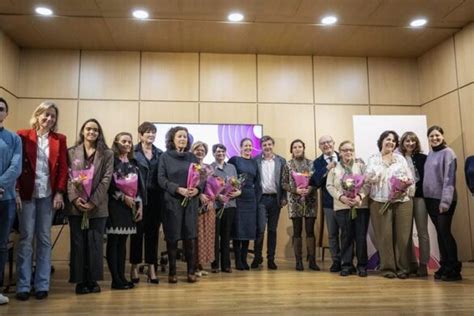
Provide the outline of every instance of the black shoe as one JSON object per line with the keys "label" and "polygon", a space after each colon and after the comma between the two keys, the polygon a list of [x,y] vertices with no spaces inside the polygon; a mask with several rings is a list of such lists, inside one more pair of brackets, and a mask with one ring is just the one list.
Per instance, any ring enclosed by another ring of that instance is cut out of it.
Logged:
{"label": "black shoe", "polygon": [[397,276],[397,278],[402,279],[406,279],[410,276],[406,273],[402,272],[403,273],[398,273]]}
{"label": "black shoe", "polygon": [[48,297],[48,291],[39,291],[35,293],[35,298],[38,300],[42,300]]}
{"label": "black shoe", "polygon": [[132,283],[137,284],[140,282],[140,278],[132,278],[131,281]]}
{"label": "black shoe", "polygon": [[460,273],[454,271],[447,273],[443,275],[442,274],[441,280],[444,281],[450,282],[453,281],[458,281],[462,280],[462,277]]}
{"label": "black shoe", "polygon": [[314,259],[310,259],[309,262],[309,269],[316,271],[320,271],[320,267],[317,264]]}
{"label": "black shoe", "polygon": [[157,277],[153,279],[148,276],[147,277],[147,283],[155,284],[159,284],[159,278]]}
{"label": "black shoe", "polygon": [[278,267],[275,263],[273,259],[269,259],[267,263],[267,265],[268,269],[273,270],[277,270],[278,268]]}
{"label": "black shoe", "polygon": [[263,260],[262,258],[254,258],[254,259],[251,264],[251,268],[254,269],[258,269],[260,268],[260,264],[264,261]]}
{"label": "black shoe", "polygon": [[443,266],[441,266],[434,274],[434,279],[437,279],[438,280],[442,278],[443,274],[445,274],[446,270],[447,269]]}
{"label": "black shoe", "polygon": [[344,276],[348,276],[352,273],[347,269],[342,269],[340,272],[340,276],[346,277]]}
{"label": "black shoe", "polygon": [[358,276],[361,277],[367,277],[368,275],[366,268],[359,267],[358,270]]}
{"label": "black shoe", "polygon": [[335,273],[340,272],[341,270],[341,263],[338,261],[334,261],[331,266],[330,268],[330,272]]}
{"label": "black shoe", "polygon": [[81,294],[87,294],[91,293],[91,292],[86,283],[77,283],[75,289],[75,293],[80,295]]}
{"label": "black shoe", "polygon": [[250,267],[247,262],[243,262],[242,265],[243,269],[246,270],[250,270]]}
{"label": "black shoe", "polygon": [[303,263],[301,259],[300,259],[296,261],[296,267],[295,267],[297,271],[304,271],[304,268]]}
{"label": "black shoe", "polygon": [[119,290],[126,290],[131,289],[130,285],[129,284],[121,283],[116,283],[112,282],[111,287],[112,289]]}
{"label": "black shoe", "polygon": [[101,291],[101,289],[98,283],[94,281],[92,281],[88,283],[87,286],[91,294],[92,293],[100,293]]}
{"label": "black shoe", "polygon": [[30,295],[30,293],[28,292],[19,292],[17,293],[16,294],[16,299],[21,301],[25,301],[29,299]]}

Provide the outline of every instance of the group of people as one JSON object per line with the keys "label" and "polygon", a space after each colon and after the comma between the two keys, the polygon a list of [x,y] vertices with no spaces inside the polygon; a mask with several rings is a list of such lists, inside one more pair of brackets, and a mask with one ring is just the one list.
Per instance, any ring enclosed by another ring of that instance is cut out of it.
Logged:
{"label": "group of people", "polygon": [[[320,156],[313,161],[305,156],[305,144],[300,138],[291,142],[289,162],[273,152],[275,140],[268,135],[261,138],[262,153],[252,158],[253,142],[248,137],[240,141],[240,155],[226,160],[226,146],[216,143],[211,148],[215,161],[207,167],[203,161],[209,150],[208,145],[199,141],[191,144],[187,128],[179,126],[173,127],[166,133],[166,152],[155,147],[156,127],[147,121],[138,126],[139,142],[134,146],[132,134],[123,131],[115,136],[111,149],[107,146],[101,125],[96,119],[89,119],[82,124],[76,145],[67,149],[65,136],[57,132],[59,109],[53,102],[43,102],[34,111],[30,121],[31,128],[14,133],[2,127],[8,112],[8,103],[0,97],[0,272],[5,268],[8,238],[16,213],[18,213],[20,238],[17,253],[17,300],[28,300],[33,287],[36,299],[47,298],[50,285],[51,259],[51,225],[57,211],[65,212],[70,226],[70,282],[76,284],[76,294],[96,293],[101,291],[98,281],[103,280],[103,239],[107,236],[106,259],[112,279],[111,289],[130,290],[140,281],[138,269],[143,257],[143,243],[147,270],[147,283],[158,284],[157,270],[159,229],[163,225],[168,263],[168,283],[178,283],[176,263],[181,240],[187,265],[186,280],[191,283],[207,273],[206,266],[210,265],[212,272],[232,273],[230,250],[231,240],[237,270],[260,269],[263,263],[263,242],[267,231],[267,269],[278,270],[275,260],[278,221],[282,207],[287,206],[293,229],[292,243],[298,272],[304,270],[302,231],[305,227],[308,268],[312,270],[320,270],[316,260],[316,241],[314,229],[316,216],[317,189],[321,189],[321,201],[327,226],[332,262],[330,270],[344,276],[356,273],[362,277],[367,276],[367,232],[371,218],[380,259],[380,269],[384,277],[405,279],[412,273],[427,277],[429,256],[428,214],[436,228],[441,258],[439,269],[433,277],[447,281],[461,280],[461,264],[458,259],[456,242],[451,232],[451,224],[456,206],[456,155],[446,144],[442,127],[432,126],[427,134],[431,148],[428,156],[422,153],[418,136],[409,131],[400,138],[395,131],[384,131],[377,143],[380,152],[370,157],[367,164],[356,158],[354,144],[350,141],[343,141],[336,152],[334,140],[329,136],[319,138]],[[213,201],[205,193],[206,181],[201,181],[197,186],[187,187],[190,165],[200,166],[221,179],[242,178],[241,184],[225,195],[219,194]],[[356,192],[348,193],[343,181],[358,175],[363,179]],[[418,232],[420,254],[419,265],[413,252],[412,235],[413,219]],[[393,195],[392,178],[402,179],[407,187]],[[126,277],[126,245],[130,234],[130,279]],[[254,256],[250,266],[247,261],[250,241],[254,241]],[[8,303],[8,298],[0,294],[0,303]]]}

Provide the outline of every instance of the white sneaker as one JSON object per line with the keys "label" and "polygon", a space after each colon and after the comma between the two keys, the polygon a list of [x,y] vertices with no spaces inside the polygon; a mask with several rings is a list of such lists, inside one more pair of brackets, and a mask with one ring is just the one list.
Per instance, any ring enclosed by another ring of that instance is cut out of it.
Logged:
{"label": "white sneaker", "polygon": [[2,294],[0,294],[0,305],[8,304],[9,302],[9,298],[5,296]]}
{"label": "white sneaker", "polygon": [[196,277],[202,277],[202,272],[200,271],[196,271],[195,274]]}
{"label": "white sneaker", "polygon": [[209,273],[207,271],[203,270],[199,271],[201,272],[202,276],[207,276]]}

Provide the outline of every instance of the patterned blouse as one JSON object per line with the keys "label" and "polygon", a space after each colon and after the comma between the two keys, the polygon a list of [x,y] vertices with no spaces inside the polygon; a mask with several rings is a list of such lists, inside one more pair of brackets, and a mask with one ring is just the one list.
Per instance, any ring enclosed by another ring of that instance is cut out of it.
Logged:
{"label": "patterned blouse", "polygon": [[282,186],[285,191],[288,191],[288,206],[289,218],[310,217],[316,217],[316,200],[315,189],[311,187],[308,195],[303,198],[295,192],[297,188],[294,180],[291,174],[291,170],[300,173],[308,173],[311,177],[313,162],[308,159],[299,160],[293,159],[288,161],[283,170],[282,181]]}
{"label": "patterned blouse", "polygon": [[[390,189],[389,181],[392,176],[403,177],[413,180],[413,176],[406,160],[403,156],[397,153],[393,153],[392,160],[388,163],[383,161],[381,152],[371,156],[368,160],[366,174],[367,179],[371,185],[370,196],[372,200],[383,203],[389,201]],[[415,183],[408,188],[408,193],[396,201],[403,202],[409,201],[410,197],[408,196],[413,196],[415,189]]]}

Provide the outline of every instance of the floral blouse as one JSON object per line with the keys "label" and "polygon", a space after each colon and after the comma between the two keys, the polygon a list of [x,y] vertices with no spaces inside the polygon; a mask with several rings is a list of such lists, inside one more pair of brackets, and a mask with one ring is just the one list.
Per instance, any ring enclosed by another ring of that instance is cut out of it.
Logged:
{"label": "floral blouse", "polygon": [[290,218],[307,217],[316,217],[316,200],[315,189],[311,187],[308,195],[304,198],[297,194],[296,191],[297,187],[291,173],[293,171],[300,173],[308,173],[311,178],[313,162],[309,159],[297,160],[293,159],[288,161],[283,170],[282,179],[282,186],[284,190],[288,192],[288,210]]}
{"label": "floral blouse", "polygon": [[[381,152],[371,156],[368,160],[366,172],[366,178],[370,185],[370,198],[375,201],[383,203],[389,201],[390,189],[389,181],[392,176],[401,177],[405,177],[409,179],[414,180],[412,173],[405,158],[401,155],[397,153],[393,153],[392,160],[388,163],[383,161]],[[409,187],[408,192],[395,202],[404,202],[409,201],[410,197],[408,196],[413,196],[415,189],[415,182],[413,181],[413,184]]]}

